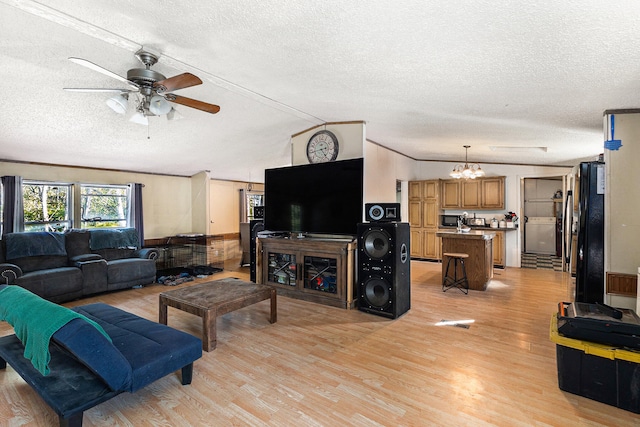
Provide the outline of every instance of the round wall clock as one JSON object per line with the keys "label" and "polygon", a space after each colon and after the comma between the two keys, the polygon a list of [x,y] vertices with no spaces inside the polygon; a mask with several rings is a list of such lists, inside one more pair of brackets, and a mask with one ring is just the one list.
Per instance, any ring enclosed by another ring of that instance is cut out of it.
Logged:
{"label": "round wall clock", "polygon": [[335,134],[330,131],[322,130],[315,133],[309,140],[307,144],[307,156],[310,163],[319,163],[333,161],[337,158],[339,150],[338,140]]}

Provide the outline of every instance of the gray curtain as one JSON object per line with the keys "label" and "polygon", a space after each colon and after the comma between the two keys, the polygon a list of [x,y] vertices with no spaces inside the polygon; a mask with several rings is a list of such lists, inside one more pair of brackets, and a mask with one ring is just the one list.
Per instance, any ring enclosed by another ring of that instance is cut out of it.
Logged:
{"label": "gray curtain", "polygon": [[2,235],[14,232],[20,232],[24,230],[24,217],[22,193],[22,177],[18,176],[2,176],[3,192],[3,222]]}
{"label": "gray curtain", "polygon": [[128,223],[129,225],[137,230],[140,248],[144,247],[144,235],[143,216],[142,193],[143,184],[137,183],[129,184],[130,190],[129,194],[130,196],[130,205]]}

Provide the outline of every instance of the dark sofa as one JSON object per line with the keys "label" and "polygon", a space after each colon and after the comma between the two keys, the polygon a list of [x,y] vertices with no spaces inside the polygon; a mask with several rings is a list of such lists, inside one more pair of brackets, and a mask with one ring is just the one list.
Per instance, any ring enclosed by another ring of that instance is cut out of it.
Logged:
{"label": "dark sofa", "polygon": [[3,284],[16,284],[50,301],[60,303],[98,293],[154,283],[156,274],[156,260],[159,253],[155,248],[140,249],[136,230],[132,228],[119,228],[117,229],[73,229],[64,233],[42,232],[8,233],[3,238],[0,247],[0,277]]}

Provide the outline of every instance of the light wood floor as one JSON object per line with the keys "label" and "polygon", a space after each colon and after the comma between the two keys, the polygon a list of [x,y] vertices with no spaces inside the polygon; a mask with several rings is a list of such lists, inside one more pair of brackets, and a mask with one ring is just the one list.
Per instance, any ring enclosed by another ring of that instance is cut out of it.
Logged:
{"label": "light wood floor", "polygon": [[[399,319],[389,320],[355,310],[344,310],[282,297],[278,301],[278,322],[270,325],[268,300],[221,317],[218,321],[218,347],[195,362],[193,384],[183,387],[176,372],[133,394],[125,393],[84,413],[84,426],[91,426],[375,426],[640,426],[640,415],[563,392],[558,388],[554,344],[549,339],[549,321],[559,301],[568,300],[572,281],[566,273],[543,270],[509,268],[498,271],[486,292],[472,291],[467,296],[454,289],[443,294],[440,287],[440,263],[412,262],[412,309]],[[0,373],[0,426],[56,425],[57,417],[10,367]],[[170,288],[158,285],[141,289],[118,292],[65,305],[72,306],[101,300],[157,322],[159,293]],[[200,318],[169,308],[169,325],[200,335]],[[440,320],[475,319],[469,329],[433,325]],[[209,277],[248,277],[247,271],[226,272]],[[0,336],[13,332],[6,323],[0,323]]]}

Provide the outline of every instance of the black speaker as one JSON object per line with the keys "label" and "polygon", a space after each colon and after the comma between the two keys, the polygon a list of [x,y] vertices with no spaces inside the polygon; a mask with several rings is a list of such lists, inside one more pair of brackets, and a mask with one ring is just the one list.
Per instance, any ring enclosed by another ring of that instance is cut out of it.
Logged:
{"label": "black speaker", "polygon": [[357,228],[358,236],[358,276],[357,281],[359,310],[394,319],[402,315],[410,309],[410,228],[408,223],[394,222],[383,222],[381,223],[360,223]]}
{"label": "black speaker", "polygon": [[250,240],[249,244],[250,258],[250,280],[255,283],[256,281],[256,262],[257,250],[256,239],[258,233],[264,230],[264,224],[262,220],[251,220],[249,224],[250,232]]}
{"label": "black speaker", "polygon": [[264,219],[264,206],[254,206],[254,219]]}
{"label": "black speaker", "polygon": [[400,203],[365,203],[365,220],[371,222],[401,222],[400,211]]}

